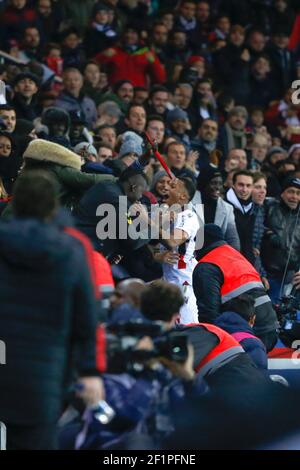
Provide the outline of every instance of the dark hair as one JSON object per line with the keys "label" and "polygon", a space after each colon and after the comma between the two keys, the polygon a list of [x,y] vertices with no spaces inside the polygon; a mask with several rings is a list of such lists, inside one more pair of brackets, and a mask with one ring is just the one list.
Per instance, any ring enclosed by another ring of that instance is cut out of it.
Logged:
{"label": "dark hair", "polygon": [[186,34],[184,35],[187,36],[187,33],[185,29],[178,27],[174,28],[170,33],[170,37],[171,39],[174,38],[175,34],[180,33]]}
{"label": "dark hair", "polygon": [[195,185],[189,178],[185,177],[178,177],[178,180],[182,181],[184,184],[184,185],[189,197],[189,201],[191,201],[192,200],[194,196],[196,191],[196,187]]}
{"label": "dark hair", "polygon": [[94,143],[94,145],[97,151],[99,151],[100,148],[105,148],[112,151],[113,153],[113,151],[112,147],[108,145],[103,143],[101,141],[99,142]]}
{"label": "dark hair", "polygon": [[147,126],[150,121],[159,121],[163,123],[165,126],[165,120],[161,117],[163,116],[157,115],[152,114],[147,117]]}
{"label": "dark hair", "polygon": [[55,182],[48,173],[41,170],[26,170],[18,177],[14,186],[13,193],[12,206],[14,214],[18,217],[35,218],[44,220],[52,214],[57,206],[58,202],[58,194]]}
{"label": "dark hair", "polygon": [[12,111],[12,110],[16,112],[14,107],[8,104],[1,104],[0,107],[0,111],[4,110],[7,111]]}
{"label": "dark hair", "polygon": [[160,280],[152,282],[142,293],[141,298],[141,310],[144,316],[149,319],[154,321],[158,320],[167,322],[171,320],[174,314],[179,313],[180,309],[184,303],[184,299],[180,288],[176,285]]}
{"label": "dark hair", "polygon": [[83,66],[82,69],[83,73],[84,72],[88,65],[93,65],[97,66],[97,67],[100,71],[100,67],[99,62],[98,64],[95,60],[89,59],[91,60],[86,61]]}
{"label": "dark hair", "polygon": [[135,168],[128,167],[122,172],[119,178],[119,180],[122,184],[123,183],[127,181],[131,178],[137,176],[142,176],[145,180],[148,185],[148,183],[147,178],[145,174],[142,170]]}
{"label": "dark hair", "polygon": [[74,34],[79,37],[80,37],[80,34],[77,28],[73,27],[69,27],[61,32],[60,35],[61,40],[64,41],[69,35]]}
{"label": "dark hair", "polygon": [[234,185],[236,181],[238,176],[248,176],[252,178],[253,180],[253,173],[251,171],[247,170],[239,170],[235,172],[233,176],[233,183]]}
{"label": "dark hair", "polygon": [[123,80],[116,81],[112,87],[113,92],[114,92],[116,95],[119,90],[124,84],[129,84],[133,86],[132,81],[128,79],[123,79]]}
{"label": "dark hair", "polygon": [[250,108],[249,111],[250,117],[254,112],[258,112],[258,111],[262,113],[264,113],[264,108],[259,106],[254,106]]}
{"label": "dark hair", "polygon": [[248,294],[241,294],[241,295],[223,304],[221,308],[222,312],[228,311],[232,311],[240,315],[244,319],[248,322],[255,314],[255,306],[254,308],[255,303],[254,299]]}
{"label": "dark hair", "polygon": [[144,109],[144,110],[146,114],[146,110],[144,106],[140,104],[132,103],[128,106],[126,114],[126,118],[129,118],[131,109],[136,107],[140,107],[140,108]]}
{"label": "dark hair", "polygon": [[[176,146],[180,145],[180,146],[184,147],[185,151],[186,155],[187,154],[185,145],[181,142],[178,140],[174,141],[173,141],[168,144],[166,148],[166,154],[168,154],[169,150],[171,147],[176,145]],[[169,137],[174,137],[172,136],[166,136]]]}
{"label": "dark hair", "polygon": [[259,171],[252,173],[253,178],[253,182],[254,184],[261,179],[264,179],[267,183],[267,175],[264,173]]}
{"label": "dark hair", "polygon": [[165,87],[161,85],[154,85],[151,89],[149,95],[149,99],[152,99],[153,95],[158,92],[163,92],[169,94],[169,90]]}
{"label": "dark hair", "polygon": [[134,86],[134,93],[138,91],[147,91],[147,92],[149,91],[147,87],[141,86]]}
{"label": "dark hair", "polygon": [[95,132],[98,133],[102,130],[107,129],[113,129],[117,135],[115,127],[111,125],[107,124],[104,124],[95,129]]}
{"label": "dark hair", "polygon": [[209,78],[200,78],[202,79],[198,79],[196,84],[196,88],[200,85],[204,83],[208,83],[212,86],[211,87],[213,86],[213,81]]}
{"label": "dark hair", "polygon": [[4,137],[6,138],[10,141],[11,145],[11,152],[10,156],[11,155],[15,148],[15,141],[12,135],[8,132],[4,130],[0,130],[0,137]]}
{"label": "dark hair", "polygon": [[[185,4],[187,3],[191,3],[195,5],[196,7],[196,1],[194,0],[181,0],[179,7],[180,5],[180,7]],[[207,1],[204,2],[209,4],[209,2]]]}

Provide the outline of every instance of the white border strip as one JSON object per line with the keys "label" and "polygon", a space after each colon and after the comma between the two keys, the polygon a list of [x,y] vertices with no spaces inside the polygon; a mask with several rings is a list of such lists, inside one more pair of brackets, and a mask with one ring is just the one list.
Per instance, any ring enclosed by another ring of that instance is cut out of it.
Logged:
{"label": "white border strip", "polygon": [[4,423],[2,422],[0,422],[0,450],[6,450],[6,427]]}
{"label": "white border strip", "polygon": [[298,369],[300,373],[300,362],[298,358],[298,360],[292,359],[277,359],[273,358],[275,359],[268,359],[268,368],[269,370],[278,369]]}

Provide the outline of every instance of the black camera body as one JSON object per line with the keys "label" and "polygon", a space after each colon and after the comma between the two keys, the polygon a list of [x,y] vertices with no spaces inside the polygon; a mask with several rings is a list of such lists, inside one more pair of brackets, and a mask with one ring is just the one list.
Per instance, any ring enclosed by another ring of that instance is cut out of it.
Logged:
{"label": "black camera body", "polygon": [[[160,357],[168,359],[175,362],[184,363],[188,356],[188,339],[187,335],[172,330],[165,333],[162,322],[145,322],[141,320],[134,320],[136,321],[122,322],[106,326],[106,351],[107,373],[121,373],[125,372],[133,374],[137,374],[142,372],[149,367],[149,361]],[[136,349],[137,344],[141,338],[147,336],[151,338],[154,346],[152,350]]]}
{"label": "black camera body", "polygon": [[298,312],[300,309],[300,300],[297,296],[289,295],[290,296],[285,296],[280,299],[280,303],[274,306],[278,319],[280,327],[279,330],[279,336],[284,345],[290,348],[293,346],[293,342],[300,339],[300,322],[297,317]]}

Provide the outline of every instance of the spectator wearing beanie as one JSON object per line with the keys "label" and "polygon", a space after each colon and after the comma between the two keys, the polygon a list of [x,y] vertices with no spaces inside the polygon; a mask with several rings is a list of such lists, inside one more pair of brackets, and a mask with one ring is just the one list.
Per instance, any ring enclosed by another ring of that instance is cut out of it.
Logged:
{"label": "spectator wearing beanie", "polygon": [[39,78],[35,75],[30,72],[22,72],[17,75],[14,80],[13,85],[14,93],[14,97],[10,103],[14,108],[16,113],[17,119],[21,118],[31,121],[38,117],[39,113],[37,102],[37,95],[39,88]]}
{"label": "spectator wearing beanie", "polygon": [[87,142],[81,142],[74,147],[74,152],[79,155],[80,155],[84,163],[81,168],[81,171],[85,173],[108,174],[113,174],[113,170],[101,162],[98,161],[98,153],[95,147],[91,144]]}
{"label": "spectator wearing beanie", "polygon": [[94,6],[92,13],[91,19],[90,26],[87,30],[85,38],[85,49],[88,57],[92,57],[106,49],[114,45],[117,39],[117,35],[116,31],[112,28],[109,17],[109,13],[114,12],[114,8],[110,5],[106,3],[102,2],[97,2]]}
{"label": "spectator wearing beanie", "polygon": [[[266,215],[265,222],[266,230],[262,245],[261,254],[263,265],[267,272],[267,276],[270,284],[270,296],[274,302],[278,301],[279,297],[285,294],[285,288],[292,280],[294,273],[299,270],[300,262],[300,220],[298,214],[300,199],[300,178],[288,177],[283,184],[280,198],[270,200],[266,205]],[[283,289],[280,293],[281,284],[283,284]],[[286,269],[285,279],[282,278]]]}
{"label": "spectator wearing beanie", "polygon": [[152,193],[156,196],[158,203],[163,203],[166,198],[168,197],[169,191],[169,186],[170,178],[166,172],[166,171],[162,170],[155,173],[152,179],[151,188],[150,188]]}
{"label": "spectator wearing beanie", "polygon": [[63,109],[56,107],[48,107],[43,113],[41,119],[41,125],[40,129],[38,133],[39,137],[62,145],[67,148],[71,148],[70,140],[69,139],[68,134],[70,127],[70,117],[68,112]]}
{"label": "spectator wearing beanie", "polygon": [[124,134],[123,138],[123,142],[121,146],[119,151],[118,158],[122,160],[127,166],[130,166],[133,162],[137,160],[137,158],[143,154],[143,139],[139,136],[133,132],[129,131]]}
{"label": "spectator wearing beanie", "polygon": [[202,209],[203,210],[202,221],[204,218],[204,223],[212,223],[220,227],[224,235],[225,241],[235,249],[240,250],[240,241],[236,226],[233,207],[222,199],[223,193],[224,192],[222,175],[219,169],[211,165],[210,165],[203,169],[197,179],[197,190],[193,200],[193,204],[203,204]]}
{"label": "spectator wearing beanie", "polygon": [[167,114],[167,125],[168,127],[166,133],[169,136],[175,137],[177,141],[181,143],[185,146],[187,153],[191,148],[191,144],[190,139],[186,131],[190,129],[190,125],[188,115],[185,111],[178,107],[174,109]]}

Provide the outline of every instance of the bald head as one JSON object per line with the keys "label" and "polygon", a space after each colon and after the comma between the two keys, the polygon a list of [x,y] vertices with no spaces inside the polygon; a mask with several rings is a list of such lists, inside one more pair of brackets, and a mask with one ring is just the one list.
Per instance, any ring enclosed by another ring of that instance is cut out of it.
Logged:
{"label": "bald head", "polygon": [[119,283],[116,288],[111,298],[111,306],[113,309],[122,304],[127,304],[131,305],[136,308],[140,309],[140,301],[142,293],[145,288],[145,283],[141,279],[135,278],[127,279]]}

